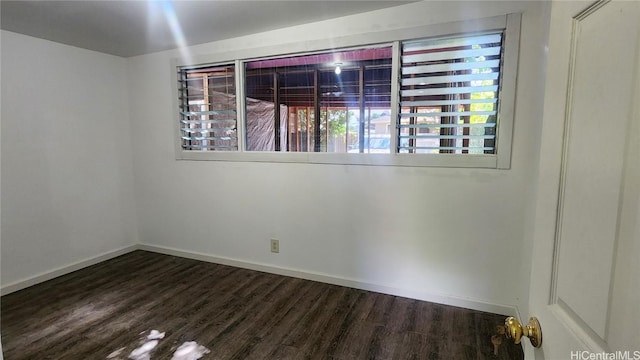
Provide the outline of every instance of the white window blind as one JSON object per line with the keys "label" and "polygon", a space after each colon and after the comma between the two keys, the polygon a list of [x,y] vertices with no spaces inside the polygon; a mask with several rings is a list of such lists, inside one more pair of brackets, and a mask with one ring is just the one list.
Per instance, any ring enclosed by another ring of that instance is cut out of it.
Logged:
{"label": "white window blind", "polygon": [[209,66],[198,68],[178,68],[179,98],[180,102],[179,106],[181,141],[182,150],[217,151],[238,151],[236,103],[235,74],[234,65],[225,65],[223,66]]}
{"label": "white window blind", "polygon": [[400,92],[400,100],[398,118],[398,152],[411,153],[496,154],[496,134],[500,88],[503,33],[497,32],[453,37],[408,41],[402,42]]}

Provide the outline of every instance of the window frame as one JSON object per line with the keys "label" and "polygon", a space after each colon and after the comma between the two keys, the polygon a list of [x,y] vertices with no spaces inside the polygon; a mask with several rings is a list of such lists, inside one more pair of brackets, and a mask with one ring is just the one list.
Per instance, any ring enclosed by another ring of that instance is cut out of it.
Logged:
{"label": "window frame", "polygon": [[[172,59],[171,66],[173,97],[173,112],[171,118],[174,137],[176,160],[200,160],[246,162],[300,163],[319,164],[437,167],[510,169],[515,106],[521,20],[520,12],[486,18],[430,25],[334,38],[284,44],[266,47],[226,51],[198,56],[193,56],[188,60],[181,58]],[[352,48],[377,47],[383,44],[392,44],[391,125],[396,135],[399,107],[400,55],[402,41],[460,35],[470,35],[476,33],[504,29],[502,77],[499,96],[498,125],[496,131],[496,142],[497,154],[410,154],[397,152],[397,136],[391,136],[391,154],[260,151],[246,151],[245,110],[245,63],[261,59],[305,55]],[[210,151],[182,150],[180,124],[177,119],[179,108],[178,74],[181,67],[196,67],[202,64],[213,66],[231,64],[235,65],[238,147],[237,151]]]}
{"label": "window frame", "polygon": [[[181,67],[177,77],[180,84],[185,84],[188,89],[188,72],[195,69],[197,74],[198,70],[207,69],[216,69],[233,67],[234,91],[237,82],[237,78],[235,74],[235,63],[220,64],[213,66],[208,66]],[[179,127],[181,139],[180,140],[180,148],[184,151],[198,151],[193,149],[185,150],[182,140],[189,140],[184,138],[185,134],[183,132],[188,129],[183,128],[189,125],[182,125],[185,120],[190,122],[189,115],[185,114],[184,102],[190,100],[183,98],[188,92],[181,87],[179,92],[180,96],[179,97],[181,101],[178,102],[178,110],[180,114],[180,118],[179,122],[181,123]],[[239,150],[238,139],[238,131],[237,127],[238,119],[237,114],[235,114],[236,132],[236,146]],[[233,96],[236,96],[237,92],[235,90]],[[234,110],[237,111],[237,103]],[[212,119],[206,119],[206,121],[214,120]],[[186,112],[191,112],[191,110],[186,110]],[[203,98],[205,92],[203,89]],[[228,150],[231,151],[238,151],[236,150]],[[184,118],[186,115],[187,119]],[[210,131],[209,134],[213,132]]]}
{"label": "window frame", "polygon": [[[324,55],[336,52],[347,52],[361,50],[376,49],[391,48],[391,52],[395,55],[397,43],[393,41],[388,42],[381,42],[373,44],[344,47],[307,52],[275,56],[270,56],[246,59],[242,59],[243,71],[247,70],[246,69],[245,65],[252,62],[268,60],[283,59],[294,57],[320,55]],[[295,153],[297,152],[279,151],[247,150],[245,146],[244,151],[247,153],[276,153],[280,154],[291,153]],[[391,64],[392,78],[390,82],[392,86],[391,91],[390,107],[393,107],[393,94],[397,89],[393,87],[393,76],[396,76],[393,72],[394,64]],[[299,153],[312,153],[319,154],[327,152],[315,152],[309,151]],[[246,101],[246,93],[243,93],[243,101]],[[331,152],[335,156],[344,153]],[[243,86],[243,92],[247,89]],[[243,73],[243,80],[245,77],[245,73]],[[392,60],[397,56],[393,55]],[[246,105],[242,108],[246,110]],[[391,114],[389,118],[393,118]]]}

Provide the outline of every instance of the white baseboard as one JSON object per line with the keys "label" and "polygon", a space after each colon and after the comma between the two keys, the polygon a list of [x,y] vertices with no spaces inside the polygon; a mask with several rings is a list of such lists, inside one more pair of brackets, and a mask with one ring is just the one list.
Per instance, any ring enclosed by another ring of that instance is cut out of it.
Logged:
{"label": "white baseboard", "polygon": [[353,279],[333,276],[325,274],[308,272],[289,268],[278,267],[272,265],[249,262],[230,258],[214,256],[201,253],[185,251],[173,248],[147,244],[140,244],[138,248],[142,250],[214,263],[276,274],[354,288],[437,303],[481,311],[518,317],[516,306],[500,304],[494,304],[481,300],[469,298],[463,298],[449,295],[402,289],[376,284],[364,282]]}
{"label": "white baseboard", "polygon": [[116,257],[130,252],[139,249],[139,245],[133,245],[101,254],[97,256],[67,265],[38,275],[3,286],[0,289],[0,295],[6,295],[21,290],[28,287],[72,272]]}

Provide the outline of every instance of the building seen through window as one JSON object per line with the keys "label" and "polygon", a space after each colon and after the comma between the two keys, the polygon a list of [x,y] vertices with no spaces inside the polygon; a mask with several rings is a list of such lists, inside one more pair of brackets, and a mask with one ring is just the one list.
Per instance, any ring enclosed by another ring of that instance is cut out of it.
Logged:
{"label": "building seen through window", "polygon": [[[255,61],[245,63],[246,125],[246,150],[252,151],[327,152],[337,153],[356,152],[370,152],[375,144],[375,151],[390,152],[390,117],[392,48],[388,46]],[[384,142],[374,142],[374,138],[387,138]]]}

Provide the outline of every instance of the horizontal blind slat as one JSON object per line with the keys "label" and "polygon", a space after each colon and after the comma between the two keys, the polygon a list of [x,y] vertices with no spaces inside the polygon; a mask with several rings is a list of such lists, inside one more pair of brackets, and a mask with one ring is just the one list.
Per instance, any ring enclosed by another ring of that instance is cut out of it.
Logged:
{"label": "horizontal blind slat", "polygon": [[464,128],[468,128],[481,127],[483,128],[496,127],[497,123],[475,123],[453,124],[446,124],[448,123],[440,124],[441,123],[433,124],[429,124],[423,123],[421,124],[398,124],[398,128],[402,129],[423,128],[459,128],[457,127]]}
{"label": "horizontal blind slat", "polygon": [[403,43],[402,50],[405,52],[422,51],[450,47],[456,47],[481,44],[496,43],[501,42],[501,34],[492,33],[493,34],[443,39],[432,39],[412,41]]}
{"label": "horizontal blind slat", "polygon": [[182,147],[186,150],[204,151],[206,147],[206,150],[237,150],[237,145],[222,146],[222,145],[209,146],[195,145],[189,145],[187,144]]}
{"label": "horizontal blind slat", "polygon": [[497,102],[497,98],[488,98],[486,99],[467,99],[445,100],[437,100],[415,101],[401,101],[400,104],[401,107],[422,106],[434,106],[457,105],[464,105],[482,103],[490,103],[494,104]]}
{"label": "horizontal blind slat", "polygon": [[497,73],[481,73],[477,74],[450,75],[442,76],[424,76],[420,77],[406,78],[402,79],[401,83],[403,86],[414,85],[426,85],[446,83],[453,83],[466,82],[488,80],[498,80],[499,74]]}
{"label": "horizontal blind slat", "polygon": [[408,146],[402,146],[398,149],[405,150],[461,150],[494,150],[495,147],[480,146],[476,147],[470,146],[458,146],[460,147],[454,146],[416,146],[412,147]]}
{"label": "horizontal blind slat", "polygon": [[[201,94],[189,95],[181,95],[180,94],[179,99],[183,100],[186,99],[192,99],[203,100],[203,95],[200,93]],[[221,102],[224,103],[235,105],[234,100],[235,95],[228,95],[231,97],[225,102]],[[186,90],[186,88],[182,88],[179,90]],[[202,89],[199,89],[199,92],[203,92],[202,91]],[[236,90],[232,89],[230,89],[234,91]]]}
{"label": "horizontal blind slat", "polygon": [[497,111],[460,111],[456,112],[438,112],[416,113],[400,113],[399,116],[403,118],[410,117],[439,117],[462,116],[485,115],[495,115]]}
{"label": "horizontal blind slat", "polygon": [[202,134],[207,133],[213,133],[223,131],[228,131],[235,130],[235,127],[231,128],[232,127],[217,127],[215,128],[201,129],[181,128],[182,132],[188,133],[191,134],[198,133]]}
{"label": "horizontal blind slat", "polygon": [[432,61],[451,60],[466,58],[471,58],[483,56],[488,56],[499,55],[501,51],[500,45],[495,47],[491,47],[478,49],[460,50],[427,53],[412,55],[406,55],[402,56],[402,64],[412,63],[416,63]]}
{"label": "horizontal blind slat", "polygon": [[493,86],[480,86],[458,87],[435,88],[423,89],[405,90],[401,90],[401,97],[422,96],[441,95],[464,94],[470,93],[491,92],[496,92],[498,89],[498,84]]}
{"label": "horizontal blind slat", "polygon": [[199,120],[181,119],[180,122],[184,124],[194,124],[199,125],[216,124],[224,122],[231,122],[235,123],[237,119],[215,119]]}
{"label": "horizontal blind slat", "polygon": [[[235,76],[233,75],[220,75],[216,76],[207,76],[207,80],[218,79],[225,79],[234,80]],[[197,77],[191,77],[182,79],[178,79],[178,81],[182,83],[183,82],[197,81],[201,82],[204,78],[204,76],[199,76]]]}
{"label": "horizontal blind slat", "polygon": [[192,141],[194,140],[198,141],[209,140],[233,140],[237,139],[234,137],[226,136],[222,136],[202,137],[192,137],[182,136],[183,141],[184,140],[188,140]]}
{"label": "horizontal blind slat", "polygon": [[442,72],[468,70],[479,68],[498,68],[500,64],[500,60],[496,59],[494,60],[472,62],[445,63],[413,66],[403,66],[402,71],[402,75],[420,74],[425,73]]}
{"label": "horizontal blind slat", "polygon": [[235,115],[237,111],[233,110],[211,110],[209,111],[180,111],[180,114],[187,116],[191,116],[196,115],[196,116],[207,115],[227,115],[231,114]]}
{"label": "horizontal blind slat", "polygon": [[440,135],[436,134],[434,135],[400,135],[399,137],[402,139],[430,140],[447,139],[494,139],[496,135]]}

